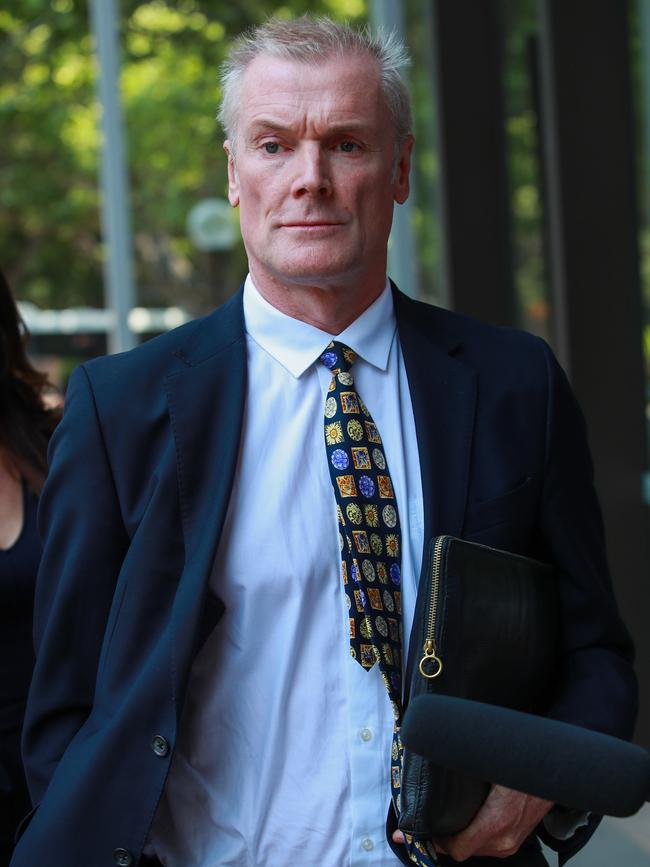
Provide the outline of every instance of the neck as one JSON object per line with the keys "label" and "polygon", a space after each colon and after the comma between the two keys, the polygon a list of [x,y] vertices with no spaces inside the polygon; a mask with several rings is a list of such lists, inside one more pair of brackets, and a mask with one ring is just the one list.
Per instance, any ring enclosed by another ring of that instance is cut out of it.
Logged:
{"label": "neck", "polygon": [[307,323],[331,335],[338,335],[363,313],[381,294],[385,285],[385,277],[360,291],[358,286],[352,288],[347,285],[319,285],[297,284],[287,286],[268,279],[258,280],[252,267],[251,276],[256,288],[267,302],[286,315]]}

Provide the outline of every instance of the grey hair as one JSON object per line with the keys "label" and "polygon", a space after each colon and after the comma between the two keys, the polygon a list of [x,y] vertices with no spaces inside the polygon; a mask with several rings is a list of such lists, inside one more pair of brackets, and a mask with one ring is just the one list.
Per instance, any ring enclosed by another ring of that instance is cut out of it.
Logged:
{"label": "grey hair", "polygon": [[356,29],[328,18],[304,15],[292,20],[272,18],[263,24],[245,32],[234,41],[222,66],[220,76],[222,95],[218,118],[234,149],[236,138],[236,125],[243,76],[249,64],[258,56],[263,54],[303,63],[314,64],[326,57],[357,53],[364,53],[374,58],[378,66],[384,98],[394,124],[396,154],[412,129],[410,94],[399,70],[411,64],[408,53],[403,43],[395,33],[372,33],[368,27]]}

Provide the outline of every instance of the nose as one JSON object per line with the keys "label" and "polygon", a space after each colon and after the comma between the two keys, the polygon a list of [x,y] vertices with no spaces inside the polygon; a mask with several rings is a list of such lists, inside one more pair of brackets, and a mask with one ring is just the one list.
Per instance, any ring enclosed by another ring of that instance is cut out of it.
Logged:
{"label": "nose", "polygon": [[292,186],[292,195],[296,197],[307,195],[315,197],[323,197],[330,194],[332,187],[327,156],[317,142],[307,142],[296,155],[296,172]]}

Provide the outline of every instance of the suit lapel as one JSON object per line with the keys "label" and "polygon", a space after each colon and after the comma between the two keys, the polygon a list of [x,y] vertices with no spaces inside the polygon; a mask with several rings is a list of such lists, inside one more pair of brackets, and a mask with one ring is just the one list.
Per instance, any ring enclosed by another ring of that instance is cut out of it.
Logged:
{"label": "suit lapel", "polygon": [[[394,295],[399,337],[408,379],[417,437],[424,503],[424,538],[419,586],[428,587],[428,551],[431,538],[443,534],[458,536],[462,529],[467,496],[469,469],[476,403],[476,372],[452,356],[460,348],[458,340],[440,329],[435,308],[415,302],[395,290]],[[409,641],[405,682],[410,685],[417,647]]]}
{"label": "suit lapel", "polygon": [[[204,606],[204,595],[225,518],[238,457],[246,389],[246,350],[243,319],[242,292],[224,306],[203,320],[190,342],[176,353],[185,366],[165,377],[165,387],[176,452],[180,505],[186,553],[183,581],[189,585],[188,592],[180,595],[183,603],[177,612],[176,629],[182,633],[186,628],[197,636],[198,644],[212,628],[222,609],[215,605]],[[199,623],[201,611],[209,622]]]}
{"label": "suit lapel", "polygon": [[469,468],[476,402],[476,372],[453,356],[460,348],[458,340],[439,329],[435,308],[414,302],[396,291],[395,296],[398,330],[408,378],[417,436],[423,490],[424,510],[425,552],[431,537],[442,534],[459,535],[462,528],[467,495]]}

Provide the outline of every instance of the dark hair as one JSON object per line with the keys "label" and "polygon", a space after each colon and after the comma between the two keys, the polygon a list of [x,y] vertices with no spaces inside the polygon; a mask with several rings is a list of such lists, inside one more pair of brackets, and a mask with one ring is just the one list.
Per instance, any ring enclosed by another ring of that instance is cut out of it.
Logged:
{"label": "dark hair", "polygon": [[28,334],[4,276],[0,270],[0,446],[8,455],[11,461],[35,493],[40,493],[47,470],[46,452],[49,439],[60,417],[60,410],[47,408],[44,402],[44,395],[52,389],[45,374],[38,372],[29,361],[26,354]]}

